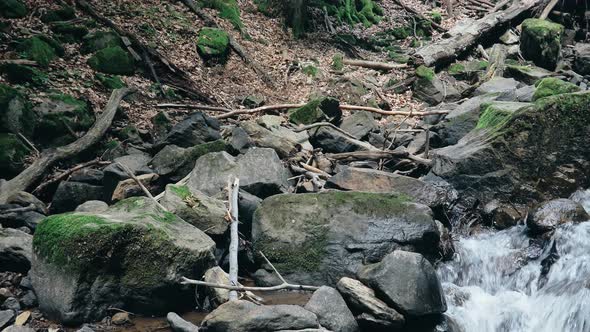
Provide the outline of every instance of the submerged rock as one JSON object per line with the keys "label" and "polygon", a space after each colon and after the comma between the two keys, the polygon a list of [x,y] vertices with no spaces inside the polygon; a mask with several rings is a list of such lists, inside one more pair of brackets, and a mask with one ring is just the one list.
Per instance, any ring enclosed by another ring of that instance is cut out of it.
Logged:
{"label": "submerged rock", "polygon": [[526,221],[528,228],[534,233],[543,233],[554,229],[561,224],[569,222],[577,222],[590,221],[590,216],[581,204],[568,199],[556,199],[544,203],[530,213]]}
{"label": "submerged rock", "polygon": [[132,198],[120,202],[101,214],[77,213],[50,216],[39,225],[33,240],[34,249],[31,280],[38,297],[40,309],[44,314],[65,324],[77,324],[87,321],[99,320],[105,316],[109,307],[116,307],[139,313],[155,314],[190,306],[192,302],[192,292],[178,283],[180,276],[199,279],[208,267],[214,264],[214,242],[204,233],[172,214],[161,210],[151,201],[146,198]]}
{"label": "submerged rock", "polygon": [[333,285],[343,276],[354,276],[364,262],[376,262],[388,253],[396,249],[403,248],[422,252],[426,254],[434,254],[437,250],[440,235],[432,216],[432,212],[427,206],[410,201],[407,197],[394,194],[332,191],[314,194],[287,194],[275,196],[265,199],[254,215],[252,237],[256,251],[261,250],[289,281],[305,284]]}
{"label": "submerged rock", "polygon": [[381,262],[364,267],[359,271],[358,276],[361,281],[374,289],[387,304],[399,310],[405,315],[414,316],[423,316],[443,313],[448,309],[439,279],[431,263],[420,254],[397,250],[383,258]]}

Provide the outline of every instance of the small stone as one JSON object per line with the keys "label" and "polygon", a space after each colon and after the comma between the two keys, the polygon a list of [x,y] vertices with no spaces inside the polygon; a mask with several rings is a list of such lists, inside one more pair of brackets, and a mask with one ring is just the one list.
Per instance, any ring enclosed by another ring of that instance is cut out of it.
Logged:
{"label": "small stone", "polygon": [[6,299],[2,305],[3,310],[4,309],[17,311],[21,310],[21,307],[18,300],[14,297],[10,297]]}
{"label": "small stone", "polygon": [[167,314],[167,320],[173,332],[198,332],[199,328],[195,325],[185,320],[175,313],[171,312]]}
{"label": "small stone", "polygon": [[111,321],[114,325],[123,325],[127,324],[131,322],[129,316],[129,314],[125,312],[119,312],[112,316]]}
{"label": "small stone", "polygon": [[0,288],[0,302],[2,302],[11,297],[14,297],[14,294],[7,288]]}

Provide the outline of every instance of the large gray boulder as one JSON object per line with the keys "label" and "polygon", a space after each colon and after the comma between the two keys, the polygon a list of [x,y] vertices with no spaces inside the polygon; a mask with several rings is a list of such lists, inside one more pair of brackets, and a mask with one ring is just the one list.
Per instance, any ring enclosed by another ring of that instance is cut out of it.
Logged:
{"label": "large gray boulder", "polygon": [[334,332],[355,332],[359,331],[359,327],[353,315],[340,294],[336,289],[327,286],[323,286],[314,292],[312,296],[304,308],[312,312],[317,315],[320,325]]}
{"label": "large gray boulder", "polygon": [[414,316],[423,316],[443,313],[448,309],[439,279],[431,263],[420,254],[398,250],[385,256],[381,262],[369,265],[363,268],[358,274],[359,279],[368,286],[372,287],[387,304],[397,309],[405,315]]}
{"label": "large gray boulder", "polygon": [[542,204],[530,213],[526,221],[528,227],[532,232],[537,234],[547,232],[553,230],[561,224],[571,222],[579,222],[590,221],[590,216],[581,204],[569,199],[555,199]]}
{"label": "large gray boulder", "polygon": [[86,201],[99,200],[103,200],[105,196],[103,187],[80,182],[66,181],[62,181],[58,186],[51,203],[51,213],[60,213],[72,211],[78,206]]}
{"label": "large gray boulder", "polygon": [[362,111],[356,111],[352,115],[345,118],[340,125],[340,128],[353,136],[357,139],[361,140],[367,137],[369,133],[378,128],[377,122],[371,113]]}
{"label": "large gray boulder", "polygon": [[405,324],[405,318],[399,313],[377,297],[374,290],[366,286],[359,281],[355,279],[344,277],[337,283],[337,288],[355,314],[357,314],[357,320],[363,328],[382,328],[395,330],[401,327]]}
{"label": "large gray boulder", "polygon": [[219,132],[220,125],[218,120],[200,112],[196,112],[174,126],[170,131],[156,146],[156,148],[171,144],[178,145],[176,146],[187,148],[200,144],[221,139],[221,136]]}
{"label": "large gray boulder", "polygon": [[206,194],[211,196],[215,195],[223,190],[227,187],[228,179],[231,175],[238,177],[240,181],[240,188],[256,196],[264,198],[276,194],[282,193],[287,191],[289,187],[289,172],[283,165],[277,154],[273,149],[265,148],[253,148],[248,150],[245,154],[237,157],[233,157],[225,152],[211,153],[203,156],[196,161],[194,169],[187,184],[191,191],[201,191]]}
{"label": "large gray boulder", "polygon": [[305,284],[326,285],[334,285],[341,277],[354,275],[364,262],[377,262],[388,253],[399,248],[422,252],[429,255],[436,255],[440,235],[432,216],[432,211],[427,206],[410,201],[407,197],[396,194],[333,191],[329,192],[302,194],[282,194],[265,199],[255,214],[253,223],[252,236],[256,252],[261,250],[289,281]]}
{"label": "large gray boulder", "polygon": [[575,60],[574,64],[574,68],[577,73],[581,75],[590,75],[590,44],[584,43],[577,43],[574,48]]}
{"label": "large gray boulder", "polygon": [[519,82],[511,78],[495,77],[484,83],[477,88],[474,93],[475,96],[488,95],[493,94],[497,96],[497,100],[506,101],[511,101],[515,99],[515,91],[519,86]]}
{"label": "large gray boulder", "polygon": [[308,135],[305,131],[297,133],[289,129],[276,124],[270,121],[266,117],[266,121],[258,120],[258,122],[252,121],[246,121],[241,123],[240,126],[249,136],[256,146],[264,148],[271,148],[276,151],[280,158],[285,158],[290,156],[301,150],[311,151],[314,147],[310,144]]}
{"label": "large gray boulder", "polygon": [[163,211],[150,200],[141,196],[121,201],[100,214],[78,213],[55,215],[46,218],[38,227],[34,237],[31,281],[38,297],[40,310],[48,317],[66,324],[75,324],[102,319],[107,313],[108,308],[115,307],[138,313],[153,314],[162,314],[174,309],[185,309],[193,303],[193,295],[191,290],[179,284],[178,280],[182,276],[199,279],[207,269],[215,263],[214,255],[215,243],[204,233],[169,212]]}
{"label": "large gray boulder", "polygon": [[421,66],[416,69],[417,80],[414,82],[413,87],[414,96],[418,99],[423,101],[431,105],[436,105],[444,101],[456,101],[460,99],[461,95],[455,86],[447,82],[443,82],[434,72],[432,69]]}
{"label": "large gray boulder", "polygon": [[560,57],[561,45],[561,39],[564,32],[564,27],[559,24],[553,23],[547,20],[539,19],[527,19],[522,24],[522,30],[520,40],[520,50],[524,58],[532,61],[538,66],[550,70],[554,70]]}
{"label": "large gray boulder", "polygon": [[236,300],[225,303],[206,316],[202,324],[203,327],[212,332],[273,332],[283,330],[299,330],[319,327],[316,315],[296,305],[265,305],[259,306],[247,301],[240,300]]}
{"label": "large gray boulder", "polygon": [[20,230],[8,228],[0,228],[0,272],[7,271],[26,273],[31,268],[32,250],[32,236]]}

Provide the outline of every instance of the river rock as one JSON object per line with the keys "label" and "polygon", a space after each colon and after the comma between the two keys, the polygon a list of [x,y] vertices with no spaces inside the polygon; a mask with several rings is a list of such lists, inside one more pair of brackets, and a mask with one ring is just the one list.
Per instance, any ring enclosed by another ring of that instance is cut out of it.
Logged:
{"label": "river rock", "polygon": [[520,49],[522,54],[525,59],[533,61],[538,66],[550,70],[554,70],[559,59],[561,48],[561,38],[565,28],[559,24],[553,23],[547,20],[539,19],[526,19],[522,25],[522,31],[520,41]]}
{"label": "river rock", "polygon": [[271,148],[276,151],[280,158],[285,158],[290,156],[301,150],[305,150],[309,151],[313,150],[313,146],[309,142],[309,137],[306,131],[297,133],[291,130],[281,126],[272,125],[268,125],[265,127],[254,121],[245,121],[240,124],[240,126],[249,136],[256,146],[264,148]]}
{"label": "river rock", "polygon": [[528,215],[527,222],[528,228],[534,233],[543,233],[554,229],[561,224],[569,222],[581,222],[590,220],[590,216],[581,204],[568,199],[555,199],[542,204]]}
{"label": "river rock", "polygon": [[360,330],[355,319],[339,292],[334,288],[326,286],[323,286],[314,292],[312,296],[305,306],[304,308],[312,312],[317,315],[320,325],[334,332],[356,332]]}
{"label": "river rock", "polygon": [[355,314],[358,314],[357,319],[361,325],[373,327],[385,328],[394,330],[403,326],[405,322],[405,318],[394,309],[389,307],[386,303],[376,297],[374,290],[366,286],[356,279],[345,277],[338,282],[337,286],[338,290],[342,295]]}
{"label": "river rock", "polygon": [[587,212],[590,213],[590,189],[585,189],[587,190],[580,189],[582,190],[578,190],[572,194],[569,198],[571,200],[578,203],[582,204],[582,205]]}
{"label": "river rock", "polygon": [[[229,301],[229,290],[220,288],[210,287],[206,287],[206,293],[209,298],[209,302],[214,308],[228,301]],[[220,284],[231,284],[230,282],[229,275],[218,266],[209,269],[205,272],[204,277],[205,282]]]}
{"label": "river rock", "polygon": [[282,330],[299,330],[319,327],[316,315],[296,305],[265,305],[259,306],[247,301],[239,300],[226,302],[205,317],[202,325],[207,331],[218,332],[270,332]]}
{"label": "river rock", "polygon": [[229,224],[225,219],[227,208],[224,202],[208,196],[199,191],[189,189],[187,185],[176,185],[168,184],[163,197],[161,203],[167,210],[206,233],[210,235],[221,235],[225,233],[229,226]]}
{"label": "river rock", "polygon": [[376,150],[378,149],[366,142],[350,138],[344,134],[331,127],[325,126],[309,129],[310,141],[314,148],[321,148],[324,152],[335,153],[340,153],[358,151],[367,151]]}
{"label": "river rock", "polygon": [[32,248],[32,236],[19,230],[8,228],[0,228],[0,271],[10,271],[22,273],[26,273],[31,268]]}
{"label": "river rock", "polygon": [[575,59],[574,66],[575,71],[579,74],[584,75],[590,75],[590,44],[586,43],[577,43],[574,48]]}
{"label": "river rock", "polygon": [[136,313],[161,314],[172,308],[189,308],[193,302],[193,292],[177,282],[182,275],[199,280],[207,268],[215,264],[214,255],[215,244],[207,235],[169,212],[163,211],[147,198],[138,197],[121,201],[100,214],[76,213],[49,216],[38,226],[34,239],[33,267],[30,273],[32,283],[38,297],[40,309],[46,316],[66,324],[73,324],[102,319],[110,307],[125,309]]}
{"label": "river rock", "polygon": [[506,66],[506,75],[526,84],[529,85],[533,85],[539,80],[554,75],[551,71],[532,65],[525,65],[527,66],[519,65],[510,65]]}
{"label": "river rock", "polygon": [[165,136],[163,140],[158,143],[156,147],[164,147],[165,145],[172,144],[185,148],[204,143],[221,139],[221,136],[219,132],[220,125],[218,120],[200,112],[195,112],[174,126],[169,133]]}
{"label": "river rock", "polygon": [[169,324],[173,332],[198,332],[199,328],[195,325],[183,319],[178,315],[175,313],[171,312],[169,313],[168,313],[166,317]]}
{"label": "river rock", "polygon": [[439,233],[432,216],[432,211],[427,206],[410,201],[407,197],[394,194],[331,191],[319,193],[278,195],[265,199],[255,214],[253,223],[252,236],[256,252],[261,250],[288,280],[304,284],[333,285],[343,276],[354,276],[363,261],[375,262],[396,248],[404,248],[431,254],[436,253],[439,240]]}
{"label": "river rock", "polygon": [[254,148],[249,150],[243,155],[234,157],[225,152],[211,153],[203,156],[196,161],[194,169],[187,184],[191,191],[201,191],[208,195],[215,195],[224,190],[227,186],[228,176],[233,175],[240,179],[240,188],[256,196],[264,198],[279,193],[286,192],[289,186],[289,173],[282,163],[275,151],[267,148]]}
{"label": "river rock", "polygon": [[423,316],[442,313],[446,311],[447,307],[441,284],[432,264],[421,255],[416,253],[397,250],[384,257],[381,262],[369,265],[361,269],[358,274],[360,280],[374,289],[387,304],[401,311],[404,315],[415,316]]}
{"label": "river rock", "polygon": [[62,181],[58,186],[51,203],[51,213],[60,213],[72,211],[81,204],[87,201],[98,200],[103,200],[105,195],[103,186],[96,186],[85,183],[69,181]]}
{"label": "river rock", "polygon": [[590,145],[584,143],[589,129],[590,117],[590,93],[562,94],[544,98],[531,105],[510,114],[491,114],[486,125],[482,122],[457,144],[433,151],[432,155],[433,163],[432,172],[452,184],[463,196],[478,200],[482,207],[494,199],[505,201],[508,196],[513,204],[528,204],[568,196],[590,181],[590,165],[587,158],[590,153]]}

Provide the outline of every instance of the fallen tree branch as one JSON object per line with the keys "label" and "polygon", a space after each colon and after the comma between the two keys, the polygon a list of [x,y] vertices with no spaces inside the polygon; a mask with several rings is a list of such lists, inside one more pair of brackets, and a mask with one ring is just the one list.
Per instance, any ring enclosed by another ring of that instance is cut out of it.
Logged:
{"label": "fallen tree branch", "polygon": [[115,163],[139,186],[149,199],[150,199],[155,202],[158,207],[164,211],[168,211],[164,206],[159,203],[145,186],[135,175],[127,166],[121,163]]}
{"label": "fallen tree branch", "polygon": [[[230,35],[229,40],[230,45],[235,52],[256,72],[267,85],[274,87],[274,83],[272,79],[248,53],[237,40]],[[198,7],[198,5],[192,0],[181,0],[186,6],[198,16],[205,21],[208,26],[212,26],[218,28],[220,27],[211,16],[207,13]]]}
{"label": "fallen tree branch", "polygon": [[122,99],[135,90],[128,88],[122,88],[113,91],[101,116],[97,119],[92,127],[88,130],[86,134],[72,143],[55,149],[49,149],[42,152],[39,158],[34,161],[30,166],[14,178],[0,185],[0,202],[4,201],[12,194],[20,191],[24,191],[36,182],[46,171],[50,167],[54,164],[59,161],[78,154],[98,142],[106,132],[110,126]]}
{"label": "fallen tree branch", "polygon": [[378,70],[382,70],[389,71],[395,69],[407,68],[409,66],[406,64],[395,64],[380,62],[363,60],[343,59],[343,64],[352,66],[356,66]]}
{"label": "fallen tree branch", "polygon": [[347,132],[329,122],[320,122],[318,123],[314,123],[309,125],[301,126],[295,129],[292,130],[295,132],[300,132],[308,130],[314,128],[319,127],[326,126],[330,127],[339,132],[352,139],[356,140],[358,139]]}
{"label": "fallen tree branch", "polygon": [[[232,285],[239,285],[238,280],[238,249],[239,245],[238,228],[238,210],[239,178],[232,179],[228,179],[228,194],[229,214],[231,219],[230,230],[229,262],[229,280]],[[237,300],[238,296],[236,290],[231,290],[229,293],[229,300]]]}
{"label": "fallen tree branch", "polygon": [[7,64],[25,65],[32,66],[38,66],[38,64],[36,61],[21,59],[2,59],[4,60],[0,60],[0,65]]}
{"label": "fallen tree branch", "polygon": [[433,165],[431,160],[422,158],[414,155],[404,150],[391,150],[389,151],[379,150],[377,151],[358,151],[341,153],[325,154],[326,157],[331,159],[338,160],[376,160],[383,159],[400,158],[404,158],[409,159],[417,163],[429,166]]}
{"label": "fallen tree branch", "polygon": [[436,66],[452,61],[476,45],[490,35],[495,36],[495,32],[500,28],[511,23],[518,23],[523,17],[525,12],[530,11],[543,4],[545,0],[522,0],[520,1],[514,1],[507,9],[490,13],[482,18],[474,21],[469,25],[459,24],[448,32],[449,38],[443,39],[418,49],[414,56],[414,62],[417,64],[423,64],[429,67]]}
{"label": "fallen tree branch", "polygon": [[159,104],[155,105],[159,108],[170,109],[195,109],[213,111],[226,112],[230,112],[233,110],[223,107],[212,106],[204,105],[199,105],[183,104],[179,104],[161,103],[163,104]]}
{"label": "fallen tree branch", "polygon": [[557,4],[559,0],[551,0],[545,8],[539,17],[541,19],[545,21],[553,9]]}
{"label": "fallen tree branch", "polygon": [[75,172],[79,170],[90,166],[99,165],[108,165],[112,163],[109,161],[101,161],[99,157],[95,159],[75,166],[65,171],[42,183],[33,190],[33,194],[39,193],[43,190],[48,186],[56,182],[58,182],[66,178]]}

